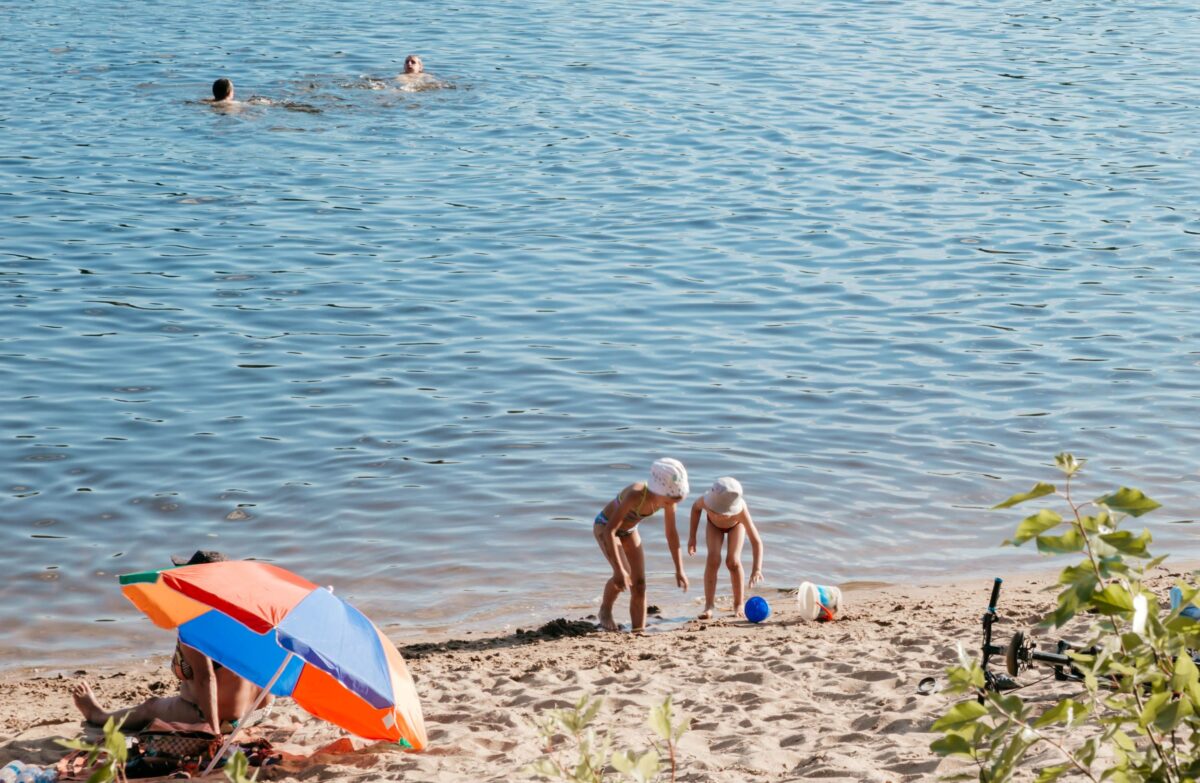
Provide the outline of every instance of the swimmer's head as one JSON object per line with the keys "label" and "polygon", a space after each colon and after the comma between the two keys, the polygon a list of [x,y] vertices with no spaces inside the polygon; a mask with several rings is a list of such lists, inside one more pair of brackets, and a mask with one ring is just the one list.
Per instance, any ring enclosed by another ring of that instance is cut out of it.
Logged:
{"label": "swimmer's head", "polygon": [[234,88],[230,79],[226,78],[219,78],[213,83],[212,87],[213,97],[215,101],[222,101],[232,99],[234,94]]}
{"label": "swimmer's head", "polygon": [[419,55],[411,54],[405,58],[404,65],[404,74],[417,74],[423,72],[423,64]]}

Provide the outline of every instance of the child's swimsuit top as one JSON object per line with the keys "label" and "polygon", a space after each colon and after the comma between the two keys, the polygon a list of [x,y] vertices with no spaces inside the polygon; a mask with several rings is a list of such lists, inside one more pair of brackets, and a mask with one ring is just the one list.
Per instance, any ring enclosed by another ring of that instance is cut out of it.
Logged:
{"label": "child's swimsuit top", "polygon": [[[640,510],[644,504],[648,490],[648,486],[643,486],[642,496],[635,507],[628,512],[623,522],[633,522],[635,525],[647,517],[652,515],[655,512],[643,513]],[[624,499],[626,490],[622,490],[615,499],[615,505],[614,510],[620,506]]]}

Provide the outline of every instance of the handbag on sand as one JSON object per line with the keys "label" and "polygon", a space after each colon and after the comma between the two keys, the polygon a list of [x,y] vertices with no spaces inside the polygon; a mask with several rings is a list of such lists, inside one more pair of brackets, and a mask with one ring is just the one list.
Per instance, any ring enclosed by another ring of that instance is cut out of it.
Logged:
{"label": "handbag on sand", "polygon": [[166,775],[179,771],[194,773],[208,764],[221,747],[221,737],[197,726],[185,724],[173,724],[154,719],[148,727],[137,734],[131,748],[125,771],[129,778],[152,777]]}

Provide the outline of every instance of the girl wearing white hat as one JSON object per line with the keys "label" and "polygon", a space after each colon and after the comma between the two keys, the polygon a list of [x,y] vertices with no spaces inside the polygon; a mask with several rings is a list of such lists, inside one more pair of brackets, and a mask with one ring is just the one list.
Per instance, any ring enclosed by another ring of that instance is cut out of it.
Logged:
{"label": "girl wearing white hat", "polygon": [[645,518],[663,509],[666,540],[675,566],[677,585],[686,591],[689,584],[683,569],[681,548],[675,521],[675,507],[689,492],[686,469],[677,459],[665,458],[655,461],[651,467],[649,481],[630,484],[620,491],[595,518],[593,526],[594,536],[613,570],[613,576],[606,582],[599,614],[600,625],[607,630],[619,630],[613,615],[613,607],[620,592],[630,590],[630,609],[632,630],[637,631],[644,629],[646,613],[645,569],[643,548],[637,525]]}
{"label": "girl wearing white hat", "polygon": [[751,588],[762,581],[763,544],[744,499],[741,483],[731,477],[721,477],[716,480],[708,492],[696,500],[691,509],[688,555],[696,554],[697,533],[701,513],[706,512],[707,519],[706,532],[707,555],[704,578],[705,608],[698,619],[711,619],[715,611],[715,596],[718,572],[721,564],[722,547],[728,536],[728,546],[725,561],[730,573],[736,616],[743,616],[745,584],[740,552],[747,536],[752,541],[753,565],[749,583]]}

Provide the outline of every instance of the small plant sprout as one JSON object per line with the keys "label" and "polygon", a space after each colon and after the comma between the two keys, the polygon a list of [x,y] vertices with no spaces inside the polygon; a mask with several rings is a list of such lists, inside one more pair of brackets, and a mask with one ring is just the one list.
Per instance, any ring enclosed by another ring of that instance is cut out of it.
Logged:
{"label": "small plant sprout", "polygon": [[56,741],[60,746],[76,750],[87,751],[86,767],[94,770],[86,783],[108,783],[112,780],[121,783],[126,782],[125,769],[128,753],[126,737],[120,730],[123,721],[116,721],[110,716],[103,727],[103,737],[96,743],[89,743],[79,739],[60,739]]}
{"label": "small plant sprout", "polygon": [[[610,767],[624,779],[642,783],[654,783],[660,779],[663,770],[658,746],[639,752],[623,749],[609,753],[611,743],[607,732],[599,734],[591,727],[603,704],[602,699],[584,694],[572,707],[547,711],[537,724],[545,742],[544,755],[526,767],[526,772],[543,779],[569,781],[573,783],[603,783],[612,779]],[[686,718],[675,724],[670,696],[662,704],[651,709],[648,723],[665,745],[670,765],[670,781],[675,781],[678,739],[689,729],[690,719]],[[571,740],[575,752],[561,746],[563,739]]]}
{"label": "small plant sprout", "polygon": [[260,770],[256,769],[252,775],[247,774],[249,771],[249,762],[244,752],[238,749],[229,759],[224,766],[223,770],[230,783],[255,783]]}

